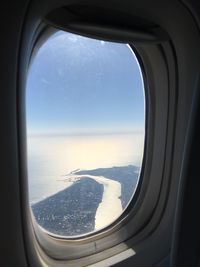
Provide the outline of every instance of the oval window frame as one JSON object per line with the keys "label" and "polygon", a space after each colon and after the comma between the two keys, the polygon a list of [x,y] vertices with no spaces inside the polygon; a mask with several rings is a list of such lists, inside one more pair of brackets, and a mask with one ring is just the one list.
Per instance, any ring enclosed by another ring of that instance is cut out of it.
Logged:
{"label": "oval window frame", "polygon": [[[56,259],[58,259],[70,265],[70,260],[74,260],[78,258],[89,256],[88,261],[91,256],[94,263],[99,257],[92,256],[92,254],[99,255],[96,253],[107,250],[107,256],[116,254],[117,251],[122,251],[126,249],[128,242],[126,240],[134,236],[134,243],[141,239],[146,233],[140,231],[149,221],[158,199],[162,178],[162,172],[163,164],[158,171],[155,162],[155,151],[152,151],[152,144],[155,148],[156,137],[161,135],[159,130],[156,134],[150,129],[152,128],[157,129],[154,124],[159,125],[157,121],[161,122],[164,132],[167,126],[167,110],[168,102],[165,100],[168,99],[168,81],[166,63],[164,58],[162,49],[157,44],[155,45],[150,44],[147,49],[143,46],[131,46],[139,56],[138,59],[143,66],[143,75],[145,84],[146,94],[148,98],[148,112],[146,118],[146,129],[145,148],[142,172],[143,182],[141,182],[141,189],[135,199],[134,205],[130,204],[129,208],[120,223],[110,227],[102,233],[97,235],[80,240],[73,240],[71,241],[54,238],[41,231],[35,224],[30,215],[30,211],[27,206],[27,194],[23,193],[23,197],[26,201],[26,206],[24,216],[25,220],[30,222],[31,226],[26,228],[26,235],[32,238],[34,242],[32,250],[38,251],[45,261]],[[155,66],[152,66],[152,60],[148,60],[151,53],[157,59],[156,61],[162,65],[162,74],[164,69],[166,83],[164,86],[165,93],[163,103],[157,94],[160,103],[164,104],[164,106],[159,104],[157,108],[164,111],[161,116],[163,120],[153,117],[155,111],[153,109],[152,102],[156,102],[158,99],[154,100],[154,94],[150,94],[149,90],[158,91],[160,83],[156,79],[159,73],[155,71]],[[43,24],[36,28],[30,39],[29,48],[26,55],[26,59],[30,58],[32,50],[38,38],[43,32],[47,24]],[[154,200],[146,194],[148,190],[148,184],[151,183],[155,185],[155,180],[158,181],[158,179],[152,179],[152,168],[155,169],[159,177],[159,184],[157,184],[157,192]],[[25,149],[26,147],[23,140],[24,134],[24,117],[21,111],[21,119],[22,129],[20,135],[21,150],[26,156]],[[26,173],[26,158],[22,155],[23,162],[21,168],[26,180],[24,187],[25,189],[27,185]],[[163,162],[165,150],[166,131],[161,139],[163,144],[162,151],[162,155],[159,161]],[[27,69],[28,65],[26,61],[23,66],[23,69]],[[143,202],[146,202],[146,207],[141,208]],[[152,73],[152,68],[154,73],[150,79],[148,79]],[[109,248],[115,246],[115,251]],[[24,110],[24,105],[23,103],[21,110]],[[21,81],[23,85],[24,76]],[[106,257],[101,255],[100,258],[105,258]],[[148,160],[146,157],[148,150]],[[150,164],[153,160],[154,164]],[[139,237],[136,233],[140,233]],[[139,220],[136,219],[139,215]],[[149,212],[147,209],[148,205]]]}

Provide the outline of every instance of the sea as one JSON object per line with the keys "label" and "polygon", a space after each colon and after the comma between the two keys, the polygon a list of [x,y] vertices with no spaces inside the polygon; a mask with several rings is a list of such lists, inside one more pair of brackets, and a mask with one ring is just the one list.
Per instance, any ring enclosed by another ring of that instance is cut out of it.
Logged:
{"label": "sea", "polygon": [[99,168],[105,168],[109,167],[133,165],[139,167],[141,166],[142,162],[144,146],[144,133],[129,133],[127,134],[97,134],[89,135],[85,134],[81,135],[48,135],[42,134],[28,135],[27,140],[28,168],[29,196],[30,204],[33,204],[64,189],[72,184],[66,177],[72,172],[79,170],[89,170]]}

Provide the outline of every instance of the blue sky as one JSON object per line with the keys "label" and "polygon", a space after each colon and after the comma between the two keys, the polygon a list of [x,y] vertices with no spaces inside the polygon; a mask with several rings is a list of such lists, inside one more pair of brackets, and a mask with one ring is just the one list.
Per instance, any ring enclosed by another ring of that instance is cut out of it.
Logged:
{"label": "blue sky", "polygon": [[47,42],[40,48],[33,61],[30,67],[27,80],[26,96],[27,128],[29,133],[75,133],[79,134],[86,133],[118,133],[144,130],[144,98],[143,85],[140,70],[136,59],[129,47],[124,44],[120,44],[95,40],[65,32],[59,31],[47,40]]}

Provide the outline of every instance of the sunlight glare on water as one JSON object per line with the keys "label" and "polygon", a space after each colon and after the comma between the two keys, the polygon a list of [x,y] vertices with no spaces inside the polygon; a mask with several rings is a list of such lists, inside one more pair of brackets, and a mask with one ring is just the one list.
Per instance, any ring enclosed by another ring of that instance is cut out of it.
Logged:
{"label": "sunlight glare on water", "polygon": [[30,136],[28,139],[28,152],[29,173],[30,201],[35,202],[60,190],[67,186],[63,176],[77,169],[81,169],[88,170],[97,168],[101,168],[117,166],[122,166],[132,164],[138,166],[140,166],[142,158],[141,158],[143,143],[143,134],[138,134],[118,135],[110,135],[106,136],[102,135],[98,136],[69,136],[65,137],[51,136]]}

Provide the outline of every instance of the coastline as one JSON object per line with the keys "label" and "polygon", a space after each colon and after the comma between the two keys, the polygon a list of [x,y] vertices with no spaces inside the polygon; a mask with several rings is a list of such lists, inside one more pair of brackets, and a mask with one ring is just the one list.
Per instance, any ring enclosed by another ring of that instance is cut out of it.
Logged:
{"label": "coastline", "polygon": [[[99,230],[105,227],[111,223],[120,216],[123,210],[122,207],[120,198],[121,196],[121,184],[118,182],[111,179],[109,179],[103,176],[99,176],[87,175],[87,177],[93,179],[100,184],[102,184],[104,188],[103,193],[102,200],[97,209],[95,217],[95,230]],[[76,173],[73,173],[73,175],[81,179],[82,177],[86,177],[86,175],[76,175]]]}

